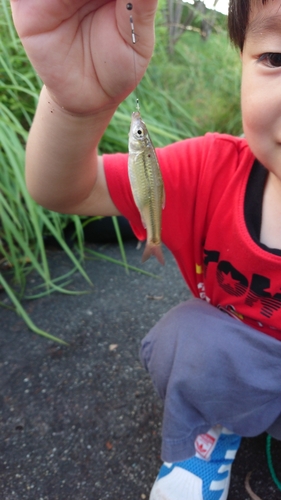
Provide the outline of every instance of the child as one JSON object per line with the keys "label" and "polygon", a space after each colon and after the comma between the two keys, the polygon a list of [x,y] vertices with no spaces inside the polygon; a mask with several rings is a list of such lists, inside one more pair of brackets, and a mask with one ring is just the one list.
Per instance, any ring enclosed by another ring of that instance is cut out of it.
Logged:
{"label": "child", "polygon": [[[180,142],[157,150],[166,192],[166,205],[163,211],[162,240],[172,252],[195,298],[169,311],[142,341],[141,357],[164,404],[162,457],[165,461],[151,492],[151,500],[225,500],[228,494],[231,466],[242,436],[254,436],[265,431],[280,439],[281,433],[281,111],[281,0],[231,0],[229,19],[230,38],[241,49],[242,71],[242,110],[245,139],[215,134]],[[136,81],[132,69],[132,47],[126,0],[84,0],[11,0],[15,24],[30,59],[44,84],[26,150],[26,181],[31,194],[39,203],[52,210],[83,215],[124,215],[129,219],[138,238],[143,240],[146,234],[132,198],[127,172],[127,155],[107,155],[97,159],[95,149],[118,104],[132,91]],[[138,82],[144,73],[153,50],[153,22],[157,0],[135,0],[133,6],[134,22],[137,31],[142,35],[134,46]]]}

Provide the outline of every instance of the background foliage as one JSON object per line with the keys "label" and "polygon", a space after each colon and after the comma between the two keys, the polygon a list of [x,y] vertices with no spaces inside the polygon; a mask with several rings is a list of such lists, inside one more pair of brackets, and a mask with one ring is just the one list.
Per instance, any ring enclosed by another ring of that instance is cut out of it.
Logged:
{"label": "background foliage", "polygon": [[[8,0],[0,0],[0,213],[0,284],[9,298],[12,305],[34,331],[43,335],[48,335],[33,324],[23,308],[22,300],[25,296],[25,285],[27,274],[34,270],[41,277],[43,288],[34,292],[34,297],[54,291],[70,293],[67,289],[69,276],[62,277],[58,280],[53,280],[50,274],[44,240],[45,236],[51,234],[59,243],[73,263],[73,271],[78,270],[88,279],[81,264],[84,255],[83,224],[89,221],[75,216],[71,217],[44,210],[33,202],[26,189],[24,179],[24,153],[28,130],[31,125],[41,86],[41,82],[30,65],[13,27]],[[156,35],[157,42],[151,65],[137,91],[140,102],[142,115],[147,124],[156,146],[163,146],[174,141],[212,131],[226,132],[237,135],[241,134],[240,101],[240,59],[227,40],[225,16],[219,16],[212,26],[213,30],[207,40],[201,36],[198,16],[194,16],[194,26],[185,26],[173,47],[172,56],[170,48],[170,27],[167,21],[167,4],[161,0],[157,18]],[[136,96],[132,94],[118,109],[100,144],[100,152],[127,151],[128,130]],[[74,226],[77,245],[75,251],[71,250],[64,240],[64,230],[71,222]],[[132,72],[134,67],[132,53]],[[186,8],[182,12],[187,15]],[[118,227],[114,221],[117,232]]]}

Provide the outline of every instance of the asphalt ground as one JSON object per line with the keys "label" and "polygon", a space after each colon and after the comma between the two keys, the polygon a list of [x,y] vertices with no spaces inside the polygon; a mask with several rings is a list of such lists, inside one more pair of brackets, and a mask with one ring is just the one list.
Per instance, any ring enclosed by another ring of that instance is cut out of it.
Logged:
{"label": "asphalt ground", "polygon": [[[69,346],[62,346],[32,333],[13,311],[1,308],[0,335],[1,350],[0,355],[0,500],[148,500],[150,490],[161,464],[160,457],[162,404],[155,393],[149,377],[140,364],[138,354],[140,342],[143,336],[168,309],[191,296],[171,255],[165,248],[166,265],[162,268],[154,258],[141,266],[141,250],[136,250],[136,243],[133,239],[125,244],[128,263],[155,274],[157,278],[131,271],[128,276],[122,267],[100,260],[86,260],[85,268],[93,283],[91,288],[78,272],[74,274],[68,289],[89,292],[83,295],[73,296],[55,293],[40,299],[25,301],[24,306],[37,326],[67,341]],[[251,482],[252,490],[263,500],[280,500],[281,493],[275,485],[268,468],[265,454],[266,434],[253,438],[243,440],[233,467],[229,500],[246,500],[250,498],[244,487],[245,475],[252,470]],[[53,279],[69,271],[72,265],[64,253],[57,250],[47,252]],[[277,476],[281,481],[281,442],[272,441],[272,458]],[[119,249],[117,244],[95,245],[91,243],[90,248],[102,251],[109,256],[120,259]],[[27,287],[31,289],[37,284],[38,277],[30,275]],[[0,300],[8,301],[3,292]]]}

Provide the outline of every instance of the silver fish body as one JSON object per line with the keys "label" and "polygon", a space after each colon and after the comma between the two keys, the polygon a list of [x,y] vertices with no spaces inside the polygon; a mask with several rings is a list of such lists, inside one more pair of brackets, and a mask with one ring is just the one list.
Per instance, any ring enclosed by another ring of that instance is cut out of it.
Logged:
{"label": "silver fish body", "polygon": [[164,208],[165,198],[163,181],[156,153],[148,132],[147,128],[141,117],[140,113],[137,111],[132,114],[131,125],[129,135],[129,165],[128,165],[130,184],[135,202],[140,212],[143,224],[147,231],[147,240],[145,249],[142,258],[143,263],[153,254],[161,264],[164,264],[164,259],[161,247],[161,231],[162,209]]}

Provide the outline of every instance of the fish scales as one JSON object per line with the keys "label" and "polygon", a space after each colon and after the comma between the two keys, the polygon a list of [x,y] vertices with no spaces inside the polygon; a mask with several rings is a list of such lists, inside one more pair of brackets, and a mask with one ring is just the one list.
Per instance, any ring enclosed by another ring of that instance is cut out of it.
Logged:
{"label": "fish scales", "polygon": [[[147,204],[148,216],[151,222],[152,236],[152,241],[155,243],[159,242],[159,237],[161,228],[159,227],[160,219],[159,213],[160,215],[162,208],[162,192],[161,185],[159,182],[157,169],[153,168],[154,154],[152,153],[143,152],[136,155],[134,161],[134,170],[136,183],[140,188],[139,190],[135,188],[137,192],[136,197],[138,200],[138,208],[144,212]],[[147,217],[144,217],[145,228],[147,226],[146,221]],[[160,189],[157,188],[158,185]]]}
{"label": "fish scales", "polygon": [[129,136],[129,175],[133,196],[136,204],[140,212],[143,224],[147,231],[147,241],[142,260],[147,260],[151,255],[155,255],[159,262],[164,263],[164,259],[161,247],[161,225],[162,211],[164,204],[164,189],[162,177],[154,147],[151,140],[145,124],[141,118],[139,111],[133,113],[132,118]]}

